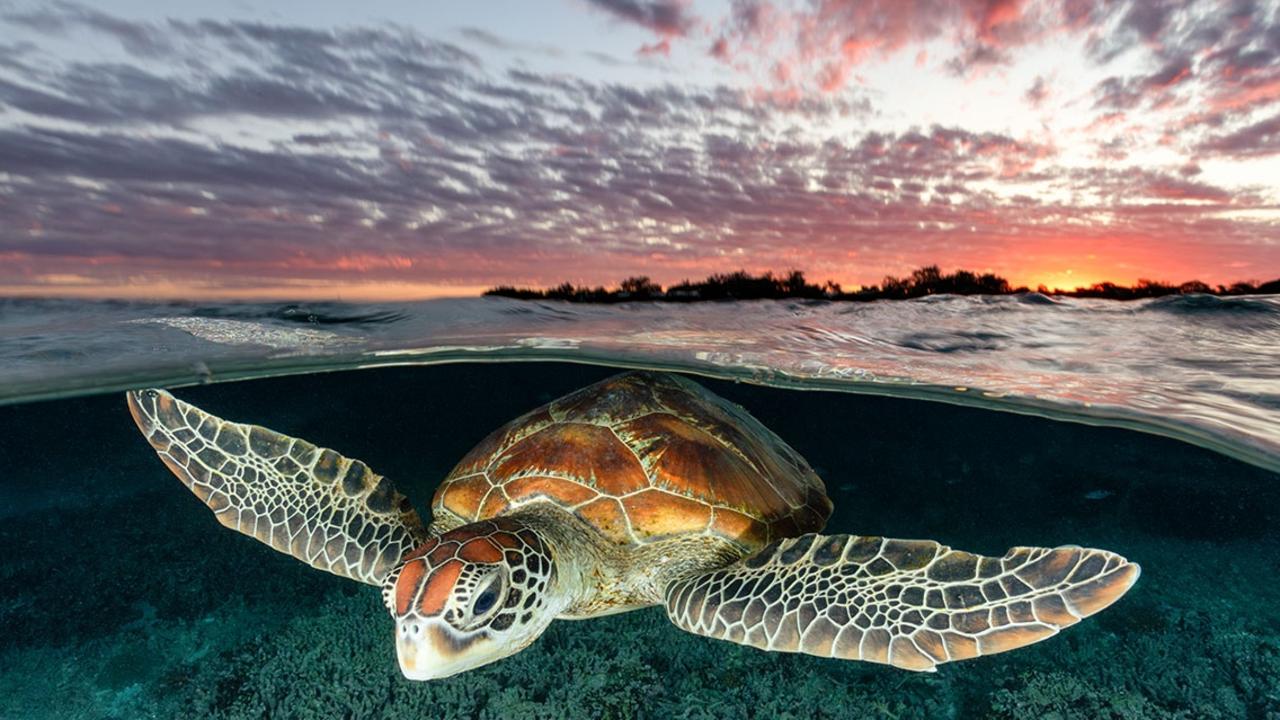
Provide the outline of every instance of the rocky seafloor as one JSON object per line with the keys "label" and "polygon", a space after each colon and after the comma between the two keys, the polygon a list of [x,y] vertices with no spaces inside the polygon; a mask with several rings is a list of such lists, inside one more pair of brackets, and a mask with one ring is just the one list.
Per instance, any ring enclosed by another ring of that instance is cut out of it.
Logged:
{"label": "rocky seafloor", "polygon": [[[403,680],[396,665],[389,621],[376,589],[320,573],[222,527],[154,458],[116,395],[0,409],[0,718],[775,718],[1280,718],[1280,477],[1197,448],[1142,434],[906,400],[777,390],[708,381],[713,390],[740,403],[804,454],[826,479],[836,508],[829,531],[936,539],[962,549],[1000,555],[1009,545],[1074,543],[1113,549],[1143,564],[1143,578],[1116,606],[1033,647],[914,674],[875,665],[759,651],[682,633],[657,608],[587,621],[558,622],[528,651],[452,679],[421,684]],[[514,415],[609,373],[608,369],[558,365],[475,365],[329,374],[178,390],[179,395],[226,417],[261,423],[358,457],[392,479],[425,513],[433,487],[470,445]]]}

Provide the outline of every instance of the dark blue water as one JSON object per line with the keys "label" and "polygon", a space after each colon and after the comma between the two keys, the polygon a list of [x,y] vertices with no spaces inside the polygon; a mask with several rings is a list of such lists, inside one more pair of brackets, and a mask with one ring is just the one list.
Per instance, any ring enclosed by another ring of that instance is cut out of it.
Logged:
{"label": "dark blue water", "polygon": [[[119,393],[0,407],[0,718],[272,717],[537,718],[974,718],[1266,718],[1280,712],[1280,475],[1191,444],[1143,433],[911,399],[789,390],[702,379],[711,390],[742,405],[805,456],[824,478],[837,508],[827,531],[934,539],[962,549],[998,555],[1011,545],[1079,544],[1112,549],[1143,564],[1142,579],[1116,606],[1037,645],[919,675],[863,663],[768,653],[682,633],[657,608],[582,622],[557,622],[528,651],[443,682],[412,683],[399,676],[388,618],[375,589],[318,572],[224,528],[159,462],[135,429]],[[472,445],[498,425],[538,405],[610,374],[610,368],[552,363],[484,363],[324,373],[188,388],[176,394],[226,418],[260,423],[361,459],[393,480],[425,515],[434,486]]]}

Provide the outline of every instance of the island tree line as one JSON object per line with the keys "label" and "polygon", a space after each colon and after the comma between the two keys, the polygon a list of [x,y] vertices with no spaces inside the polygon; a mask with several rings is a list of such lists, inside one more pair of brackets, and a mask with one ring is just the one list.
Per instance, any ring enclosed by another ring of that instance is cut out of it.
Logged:
{"label": "island tree line", "polygon": [[[576,286],[568,282],[546,290],[500,286],[487,290],[484,295],[534,300],[543,299],[601,303],[647,301],[679,302],[760,299],[803,299],[849,301],[867,301],[885,299],[905,299],[942,294],[965,295],[1005,295],[1033,292],[1027,286],[1013,287],[1006,279],[991,273],[979,273],[963,270],[945,274],[936,264],[919,268],[906,277],[886,276],[880,284],[847,291],[830,279],[821,285],[809,282],[802,271],[794,270],[779,274],[771,272],[755,275],[742,271],[712,275],[699,282],[686,280],[665,288],[645,276],[628,277],[615,288]],[[1177,284],[1140,279],[1134,287],[1105,282],[1071,290],[1049,289],[1041,284],[1034,292],[1058,296],[1128,300],[1180,294],[1204,294],[1224,296],[1280,293],[1280,279],[1262,283],[1241,282],[1212,286],[1196,280]]]}

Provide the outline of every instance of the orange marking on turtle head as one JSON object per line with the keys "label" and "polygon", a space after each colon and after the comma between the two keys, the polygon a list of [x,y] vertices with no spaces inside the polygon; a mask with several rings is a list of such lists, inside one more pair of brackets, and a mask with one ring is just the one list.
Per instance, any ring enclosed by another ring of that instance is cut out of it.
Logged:
{"label": "orange marking on turtle head", "polygon": [[458,544],[453,542],[443,542],[433,551],[427,557],[428,562],[433,566],[440,566],[447,561],[454,557],[458,548]]}
{"label": "orange marking on turtle head", "polygon": [[502,552],[488,538],[476,538],[464,544],[458,554],[463,559],[475,563],[496,563],[502,560]]}
{"label": "orange marking on turtle head", "polygon": [[422,596],[419,602],[419,611],[426,616],[430,616],[440,613],[443,609],[463,568],[462,562],[455,560],[451,560],[438,569],[427,579]]}
{"label": "orange marking on turtle head", "polygon": [[423,557],[436,548],[439,543],[438,539],[432,538],[409,553],[405,557],[406,560],[410,560]]}
{"label": "orange marking on turtle head", "polygon": [[499,531],[501,532],[496,532],[489,536],[489,539],[496,543],[503,548],[512,549],[520,549],[523,545],[522,541],[512,533]]}
{"label": "orange marking on turtle head", "polygon": [[395,589],[395,610],[397,616],[403,616],[408,610],[416,593],[420,581],[425,573],[426,565],[422,560],[413,560],[404,566],[397,578]]}

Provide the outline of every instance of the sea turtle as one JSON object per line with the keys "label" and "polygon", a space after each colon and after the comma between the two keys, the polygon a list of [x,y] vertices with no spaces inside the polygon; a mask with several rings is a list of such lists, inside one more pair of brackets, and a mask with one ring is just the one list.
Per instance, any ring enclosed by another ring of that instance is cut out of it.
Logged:
{"label": "sea turtle", "polygon": [[925,672],[941,663],[1000,652],[1041,640],[1112,604],[1136,581],[1140,567],[1111,552],[1075,547],[1012,549],[1001,558],[977,556],[928,541],[820,534],[832,508],[821,480],[795,451],[741,408],[678,375],[630,371],[582,389],[514,420],[481,441],[448,475],[433,497],[433,522],[427,530],[409,501],[363,463],[264,428],[221,420],[160,390],[131,391],[127,398],[133,417],[164,463],[214,512],[218,521],[322,570],[380,587],[392,617],[399,665],[406,677],[421,680],[446,677],[501,659],[529,646],[555,618],[587,618],[661,604],[672,622],[685,631],[769,650],[884,663]]}

